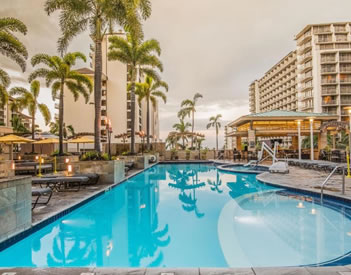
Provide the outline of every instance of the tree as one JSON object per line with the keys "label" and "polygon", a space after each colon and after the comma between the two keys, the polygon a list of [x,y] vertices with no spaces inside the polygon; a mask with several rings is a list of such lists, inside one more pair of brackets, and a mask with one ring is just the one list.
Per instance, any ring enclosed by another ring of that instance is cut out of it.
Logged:
{"label": "tree", "polygon": [[11,120],[11,122],[14,133],[22,134],[26,134],[30,132],[25,126],[22,121],[21,117],[19,115],[15,114],[14,114]]}
{"label": "tree", "polygon": [[216,131],[216,151],[218,151],[218,136],[219,130],[221,127],[221,123],[219,121],[222,116],[223,115],[219,114],[215,116],[213,116],[209,119],[210,123],[207,124],[207,129],[212,128],[210,127],[214,127]]}
{"label": "tree", "polygon": [[182,139],[182,146],[184,150],[185,148],[185,140],[187,140],[189,133],[188,128],[192,126],[191,125],[189,122],[184,123],[186,122],[182,119],[179,119],[181,120],[177,123],[173,125],[173,127],[177,132],[175,133],[178,137]]}
{"label": "tree", "polygon": [[[21,68],[24,73],[26,66],[26,60],[28,57],[28,53],[25,46],[18,39],[12,32],[18,32],[26,35],[27,31],[27,27],[20,20],[13,18],[8,17],[6,18],[0,18],[0,53],[16,62]],[[8,102],[8,94],[7,89],[10,84],[10,80],[9,76],[5,71],[0,68],[0,105],[3,106]]]}
{"label": "tree", "polygon": [[149,0],[75,0],[46,0],[45,6],[45,10],[49,15],[58,10],[61,10],[60,19],[60,27],[62,32],[62,36],[58,42],[58,48],[61,53],[65,52],[71,40],[76,36],[90,28],[90,36],[94,42],[94,50],[95,54],[94,63],[94,91],[95,113],[94,132],[95,130],[95,150],[101,153],[101,147],[100,143],[101,137],[101,108],[102,86],[102,40],[107,32],[113,33],[113,27],[117,24],[122,26],[131,33],[140,39],[142,38],[142,32],[141,19],[147,19],[151,14],[151,1]]}
{"label": "tree", "polygon": [[[14,96],[18,96],[16,99],[20,109],[27,108],[28,112],[32,119],[32,139],[35,140],[35,119],[37,111],[39,110],[43,117],[47,126],[51,120],[51,115],[48,106],[42,103],[38,103],[38,99],[40,91],[40,81],[35,80],[31,83],[29,91],[22,87],[15,87],[10,90],[10,95]],[[32,146],[32,152],[34,152],[34,143]]]}
{"label": "tree", "polygon": [[140,104],[143,99],[145,99],[147,103],[147,112],[146,116],[147,122],[147,149],[150,150],[150,100],[154,108],[156,108],[157,104],[157,98],[160,98],[166,103],[167,98],[164,92],[158,89],[163,88],[167,91],[168,91],[168,85],[166,82],[162,81],[154,81],[154,79],[150,76],[146,76],[145,82],[143,83],[136,83],[136,95],[138,95],[138,99],[139,103]]}
{"label": "tree", "polygon": [[80,59],[86,62],[86,56],[79,52],[75,52],[73,53],[68,53],[64,56],[62,58],[57,56],[51,56],[44,54],[34,55],[31,61],[33,67],[40,64],[44,65],[48,68],[40,68],[31,73],[29,77],[29,82],[31,82],[38,77],[45,78],[47,87],[51,86],[53,100],[59,98],[59,155],[63,155],[63,135],[64,113],[64,94],[65,90],[71,92],[73,95],[76,102],[81,94],[84,97],[87,103],[92,90],[92,83],[89,77],[71,69],[71,67],[75,65],[77,59]]}
{"label": "tree", "polygon": [[142,42],[136,37],[130,34],[128,34],[126,39],[117,36],[109,37],[110,44],[108,56],[109,60],[116,60],[128,65],[129,69],[128,73],[131,80],[130,86],[131,102],[131,154],[135,153],[135,98],[136,79],[138,74],[141,75],[145,74],[153,78],[156,82],[160,81],[158,74],[153,68],[157,68],[161,71],[163,71],[162,63],[154,53],[155,53],[159,56],[161,52],[160,46],[158,41],[153,39]]}
{"label": "tree", "polygon": [[[66,138],[70,135],[70,136],[74,137],[76,134],[74,129],[72,125],[67,125],[67,127],[65,123],[63,125],[63,137]],[[59,135],[59,123],[57,119],[55,122],[51,122],[49,125],[50,130],[49,130],[51,134],[58,135]]]}
{"label": "tree", "polygon": [[187,99],[182,102],[181,105],[182,109],[178,112],[178,117],[184,119],[186,115],[187,116],[192,118],[192,131],[191,146],[193,149],[194,137],[194,117],[196,110],[195,108],[198,100],[199,99],[204,97],[199,93],[196,93],[193,98],[191,101],[191,99]]}

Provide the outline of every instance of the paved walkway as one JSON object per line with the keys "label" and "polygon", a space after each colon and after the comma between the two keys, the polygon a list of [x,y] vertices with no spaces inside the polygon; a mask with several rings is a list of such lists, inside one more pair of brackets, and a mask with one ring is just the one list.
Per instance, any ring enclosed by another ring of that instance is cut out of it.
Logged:
{"label": "paved walkway", "polygon": [[[323,171],[319,171],[308,169],[298,168],[300,167],[289,166],[289,174],[284,174],[264,173],[257,176],[257,180],[258,179],[268,183],[278,184],[282,186],[291,186],[293,187],[320,193],[321,184],[322,184],[329,174],[329,173]],[[345,195],[341,195],[342,189],[342,175],[334,174],[328,182],[324,189],[326,194],[330,194],[337,195],[341,197],[346,197],[351,199],[351,179],[345,178]]]}
{"label": "paved walkway", "polygon": [[171,269],[173,268],[165,269],[156,268],[128,269],[100,268],[53,268],[41,269],[37,268],[31,269],[0,269],[0,275],[33,275],[31,274],[48,275],[68,274],[71,275],[351,275],[351,266],[342,266],[344,267],[304,268],[262,268],[226,269],[197,268],[187,269]]}

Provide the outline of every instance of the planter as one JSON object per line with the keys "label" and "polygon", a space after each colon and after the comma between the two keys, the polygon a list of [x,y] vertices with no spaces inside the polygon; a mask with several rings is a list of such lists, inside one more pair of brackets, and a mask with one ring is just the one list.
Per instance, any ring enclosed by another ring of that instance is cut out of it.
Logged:
{"label": "planter", "polygon": [[[67,166],[66,159],[68,159],[70,164],[74,163],[79,161],[79,156],[57,156],[56,159],[57,171],[63,171],[67,170]],[[51,160],[52,158],[52,163],[54,157],[50,157]]]}
{"label": "planter", "polygon": [[117,160],[115,161],[81,161],[72,163],[74,173],[94,173],[100,176],[98,184],[110,184],[117,183],[124,179],[125,175],[125,162],[122,160]]}
{"label": "planter", "polygon": [[140,169],[144,169],[148,167],[149,167],[149,159],[147,155],[143,156],[126,156],[120,157],[121,160],[125,160],[127,162],[134,162],[134,164],[135,168]]}

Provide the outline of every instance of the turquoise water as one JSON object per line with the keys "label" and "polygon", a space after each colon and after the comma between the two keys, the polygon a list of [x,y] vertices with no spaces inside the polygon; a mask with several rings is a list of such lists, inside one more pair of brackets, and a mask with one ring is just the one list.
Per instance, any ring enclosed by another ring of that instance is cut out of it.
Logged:
{"label": "turquoise water", "polygon": [[351,250],[351,221],[344,213],[331,208],[318,205],[313,198],[295,195],[279,189],[260,184],[255,179],[256,175],[226,173],[218,171],[214,166],[199,164],[181,164],[177,165],[158,165],[136,176],[68,215],[49,225],[0,253],[0,266],[35,267],[75,267],[79,266],[116,267],[208,267],[289,266],[321,263],[340,257]]}

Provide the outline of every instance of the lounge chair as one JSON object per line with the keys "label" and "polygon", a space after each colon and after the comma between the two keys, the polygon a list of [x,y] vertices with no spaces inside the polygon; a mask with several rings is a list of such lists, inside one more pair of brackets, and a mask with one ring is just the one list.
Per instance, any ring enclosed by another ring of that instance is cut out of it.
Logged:
{"label": "lounge chair", "polygon": [[[36,198],[34,202],[32,200],[32,211],[38,204],[43,205],[47,205],[49,202],[52,196],[53,190],[52,192],[51,188],[32,188],[32,196],[36,197]],[[47,200],[43,202],[39,202],[39,201],[42,196],[48,197],[47,198]]]}
{"label": "lounge chair", "polygon": [[134,165],[134,162],[126,162],[125,165],[125,172],[127,175],[129,171],[133,169]]}
{"label": "lounge chair", "polygon": [[90,179],[86,182],[82,182],[82,184],[87,185],[96,185],[98,183],[99,179],[99,174],[91,173],[82,173],[78,174],[74,174],[74,177],[87,177]]}
{"label": "lounge chair", "polygon": [[[85,176],[79,177],[75,176],[69,177],[60,176],[56,177],[51,177],[33,178],[32,180],[32,184],[39,184],[41,188],[43,184],[46,188],[50,188],[59,192],[62,191],[79,191],[82,184],[83,182],[83,184],[89,181],[89,178]],[[76,189],[72,188],[76,186]]]}

